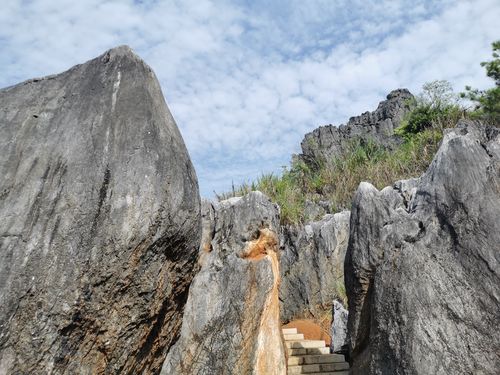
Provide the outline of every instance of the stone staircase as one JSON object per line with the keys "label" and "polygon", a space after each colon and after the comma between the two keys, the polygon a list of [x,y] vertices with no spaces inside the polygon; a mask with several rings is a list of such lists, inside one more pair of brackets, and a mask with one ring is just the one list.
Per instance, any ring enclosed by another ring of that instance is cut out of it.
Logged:
{"label": "stone staircase", "polygon": [[288,351],[288,375],[302,374],[315,375],[349,375],[349,365],[345,360],[344,356],[339,354],[330,354],[329,347],[326,347],[325,341],[321,340],[305,340],[303,334],[298,333],[297,328],[282,328],[286,347]]}

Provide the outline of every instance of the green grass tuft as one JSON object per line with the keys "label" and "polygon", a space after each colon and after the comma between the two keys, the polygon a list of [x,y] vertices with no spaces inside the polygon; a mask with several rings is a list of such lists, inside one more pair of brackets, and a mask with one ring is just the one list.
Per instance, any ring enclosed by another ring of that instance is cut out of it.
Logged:
{"label": "green grass tuft", "polygon": [[359,141],[353,141],[349,149],[342,157],[336,158],[314,170],[301,161],[295,162],[279,176],[272,174],[265,174],[251,184],[244,184],[231,193],[219,196],[218,199],[226,199],[232,196],[241,196],[253,190],[259,190],[280,206],[282,224],[289,224],[302,223],[304,219],[304,207],[306,200],[316,201],[324,198],[332,203],[331,211],[335,212],[345,209],[350,209],[352,198],[360,182],[367,181],[380,189],[402,179],[417,177],[425,171],[437,150],[442,137],[442,130],[431,128],[405,138],[404,142],[393,151],[386,150],[372,142],[363,143]]}
{"label": "green grass tuft", "polygon": [[[235,196],[241,196],[253,190],[259,190],[280,206],[282,224],[295,224],[304,222],[304,207],[307,200],[313,201],[328,200],[331,204],[331,212],[337,212],[344,209],[350,209],[353,196],[360,182],[365,181],[369,182],[379,189],[392,185],[395,181],[419,176],[427,169],[439,146],[445,128],[454,127],[460,118],[469,116],[459,105],[440,102],[439,106],[431,105],[427,102],[417,102],[413,109],[403,120],[396,132],[402,139],[402,143],[393,150],[386,149],[375,142],[358,139],[353,139],[345,152],[339,157],[320,163],[311,168],[299,159],[294,160],[289,168],[285,168],[281,175],[265,174],[252,183],[243,184],[231,192],[218,196],[219,200]],[[438,81],[439,86],[443,83]]]}

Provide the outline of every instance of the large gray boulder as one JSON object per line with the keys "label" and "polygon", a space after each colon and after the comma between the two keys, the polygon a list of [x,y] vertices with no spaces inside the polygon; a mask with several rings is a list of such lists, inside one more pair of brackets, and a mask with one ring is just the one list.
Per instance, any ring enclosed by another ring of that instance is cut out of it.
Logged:
{"label": "large gray boulder", "polygon": [[379,191],[366,182],[360,185],[353,202],[349,245],[345,265],[345,276],[349,305],[349,342],[353,374],[497,374],[500,367],[500,219],[500,130],[469,122],[464,122],[446,133],[441,146],[428,170],[420,179],[403,181]]}
{"label": "large gray boulder", "polygon": [[312,167],[316,166],[320,163],[329,162],[334,158],[340,156],[351,146],[352,142],[357,140],[363,142],[372,141],[386,148],[392,148],[400,143],[401,139],[394,135],[394,129],[399,126],[404,116],[411,109],[413,96],[407,89],[397,89],[389,93],[386,100],[379,103],[378,108],[372,112],[366,112],[359,116],[351,117],[346,125],[335,126],[331,125],[322,126],[309,133],[307,133],[301,143],[302,153],[299,157]]}
{"label": "large gray boulder", "polygon": [[281,335],[278,294],[279,276],[279,241],[278,237],[279,223],[279,209],[261,192],[253,192],[243,197],[232,198],[215,204],[212,209],[204,204],[204,241],[200,250],[201,268],[191,286],[183,320],[180,338],[168,355],[162,370],[161,375],[187,374],[198,375],[252,374],[259,375],[286,375],[285,353]]}
{"label": "large gray boulder", "polygon": [[280,289],[281,317],[283,322],[288,322],[296,318],[319,318],[331,312],[333,297],[343,297],[344,261],[348,243],[350,211],[344,211],[339,213],[325,215],[322,220],[298,226],[286,226],[282,228],[282,247],[280,259],[281,281]]}
{"label": "large gray boulder", "polygon": [[117,47],[97,58],[57,75],[31,80],[0,90],[0,374],[158,374],[167,351],[177,338],[188,290],[196,263],[200,234],[200,203],[196,176],[181,136],[163,98],[159,84],[152,70],[127,47]]}

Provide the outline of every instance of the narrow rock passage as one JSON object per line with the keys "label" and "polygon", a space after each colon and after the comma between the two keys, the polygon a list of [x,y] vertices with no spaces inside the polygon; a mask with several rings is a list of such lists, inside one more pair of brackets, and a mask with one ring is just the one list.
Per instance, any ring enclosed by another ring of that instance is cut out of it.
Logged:
{"label": "narrow rock passage", "polygon": [[287,373],[290,375],[299,374],[304,374],[315,375],[319,374],[326,375],[349,375],[349,365],[345,360],[344,356],[339,354],[330,354],[330,350],[326,345],[325,341],[321,340],[305,340],[303,334],[299,333],[296,328],[286,328],[282,329],[288,354],[288,369]]}

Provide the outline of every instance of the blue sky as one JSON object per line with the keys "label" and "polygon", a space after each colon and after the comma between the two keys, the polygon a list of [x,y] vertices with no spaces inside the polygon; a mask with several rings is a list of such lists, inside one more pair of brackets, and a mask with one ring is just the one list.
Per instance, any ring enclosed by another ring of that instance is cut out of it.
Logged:
{"label": "blue sky", "polygon": [[32,77],[54,74],[92,58],[117,45],[128,44],[155,70],[170,108],[182,133],[198,175],[202,196],[211,197],[214,193],[230,190],[232,184],[254,179],[263,173],[276,172],[289,163],[292,153],[300,152],[300,142],[306,133],[321,125],[344,123],[349,117],[375,108],[390,90],[404,86],[417,93],[423,83],[436,79],[448,79],[458,92],[468,83],[478,88],[491,85],[478,63],[490,57],[492,40],[499,39],[500,2],[496,0],[388,1],[331,0],[223,1],[198,0],[194,1],[3,0],[0,15],[0,88]]}

